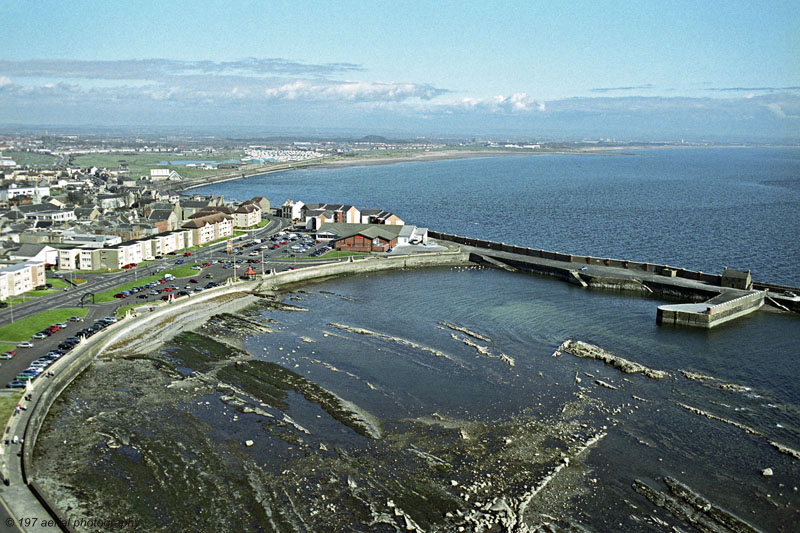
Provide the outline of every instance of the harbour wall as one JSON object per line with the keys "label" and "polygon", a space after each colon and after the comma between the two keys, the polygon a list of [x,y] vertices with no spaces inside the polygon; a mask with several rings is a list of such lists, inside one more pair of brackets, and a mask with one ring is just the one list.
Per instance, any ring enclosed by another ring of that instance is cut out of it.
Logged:
{"label": "harbour wall", "polygon": [[578,268],[585,265],[592,265],[614,267],[637,271],[653,273],[670,277],[675,277],[704,282],[709,284],[719,286],[723,277],[718,274],[714,274],[654,263],[608,258],[578,255],[523,247],[450,234],[429,230],[428,234],[431,238],[448,241],[463,245],[557,261],[571,265],[565,268]]}

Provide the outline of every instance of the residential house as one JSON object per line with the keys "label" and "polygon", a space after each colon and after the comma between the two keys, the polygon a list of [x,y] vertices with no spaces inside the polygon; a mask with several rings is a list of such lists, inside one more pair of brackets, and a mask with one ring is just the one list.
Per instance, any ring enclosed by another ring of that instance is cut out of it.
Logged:
{"label": "residential house", "polygon": [[427,244],[428,240],[428,228],[422,228],[412,225],[403,225],[398,237],[397,245],[406,245]]}
{"label": "residential house", "polygon": [[301,201],[295,202],[291,200],[286,200],[281,207],[281,217],[289,219],[293,221],[297,221],[301,220],[302,214],[301,210],[305,204]]}
{"label": "residential house", "polygon": [[0,299],[4,300],[27,292],[45,284],[45,263],[38,261],[27,261],[0,268]]}
{"label": "residential house", "polygon": [[195,245],[201,245],[219,239],[233,235],[233,216],[224,213],[218,212],[202,216],[194,217],[182,225],[182,228],[192,230],[192,239]]}
{"label": "residential house", "polygon": [[156,209],[151,211],[147,217],[148,222],[154,225],[158,233],[161,233],[177,229],[179,224],[179,218],[174,209]]}
{"label": "residential house", "polygon": [[360,222],[366,224],[404,225],[404,223],[401,219],[392,213],[384,210],[376,209],[366,209],[361,211],[361,217]]}
{"label": "residential house", "polygon": [[247,228],[256,226],[260,223],[262,210],[258,204],[245,202],[234,211],[234,225],[238,228]]}

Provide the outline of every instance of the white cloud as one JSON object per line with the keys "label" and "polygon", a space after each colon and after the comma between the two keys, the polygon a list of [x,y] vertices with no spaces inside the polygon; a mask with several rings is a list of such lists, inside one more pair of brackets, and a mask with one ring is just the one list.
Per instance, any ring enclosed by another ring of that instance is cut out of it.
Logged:
{"label": "white cloud", "polygon": [[546,107],[544,102],[537,101],[524,92],[520,92],[507,96],[500,95],[489,98],[483,98],[465,97],[455,102],[437,105],[436,107],[440,110],[445,111],[449,109],[454,111],[461,110],[480,111],[494,113],[509,113],[516,114],[527,113],[535,111],[545,111]]}
{"label": "white cloud", "polygon": [[13,85],[13,84],[12,80],[8,77],[4,76],[0,76],[0,87],[3,87]]}
{"label": "white cloud", "polygon": [[371,102],[380,101],[397,102],[415,98],[429,100],[448,91],[428,85],[409,83],[379,82],[335,82],[317,83],[301,80],[297,80],[277,87],[264,89],[264,95],[271,99],[319,101]]}

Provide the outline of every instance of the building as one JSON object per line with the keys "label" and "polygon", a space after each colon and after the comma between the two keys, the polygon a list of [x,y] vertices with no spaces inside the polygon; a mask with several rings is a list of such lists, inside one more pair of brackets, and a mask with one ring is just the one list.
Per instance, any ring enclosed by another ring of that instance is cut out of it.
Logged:
{"label": "building", "polygon": [[49,185],[29,184],[23,184],[11,183],[6,187],[0,188],[0,200],[6,202],[9,200],[19,196],[28,196],[32,198],[43,198],[51,195]]}
{"label": "building", "polygon": [[12,297],[20,295],[46,283],[45,276],[45,263],[38,261],[27,261],[20,263],[0,268],[0,299],[4,300]]}
{"label": "building", "polygon": [[301,201],[295,202],[291,200],[287,200],[281,205],[281,210],[280,217],[289,219],[293,221],[297,220],[301,220],[302,214],[301,210],[305,204]]}
{"label": "building", "polygon": [[182,229],[188,229],[192,231],[192,238],[195,245],[202,245],[215,240],[233,235],[233,216],[222,213],[213,213],[207,215],[194,217],[182,225]]}
{"label": "building", "polygon": [[397,245],[410,245],[427,244],[428,240],[428,228],[421,228],[411,225],[403,225],[401,230],[398,236]]}
{"label": "building", "polygon": [[721,286],[739,289],[750,290],[752,289],[752,282],[750,274],[750,270],[744,271],[737,270],[724,267],[724,271],[721,280]]}
{"label": "building", "polygon": [[153,209],[147,217],[148,222],[154,225],[158,233],[161,233],[177,229],[179,224],[179,218],[174,209]]}
{"label": "building", "polygon": [[333,247],[338,250],[360,252],[384,252],[396,245],[403,226],[396,225],[331,223],[323,226],[320,231],[335,233],[337,237],[333,240]]}
{"label": "building", "polygon": [[150,181],[180,181],[182,178],[176,171],[168,169],[150,169]]}
{"label": "building", "polygon": [[366,209],[361,211],[360,222],[364,224],[374,224],[397,225],[403,225],[404,223],[401,219],[392,213],[384,210],[374,209]]}
{"label": "building", "polygon": [[245,202],[236,209],[233,214],[234,216],[234,225],[238,228],[247,228],[256,226],[260,223],[262,210],[258,204]]}
{"label": "building", "polygon": [[23,244],[16,250],[8,253],[9,259],[16,261],[27,261],[40,262],[49,265],[56,265],[58,258],[58,252],[55,248],[42,244]]}

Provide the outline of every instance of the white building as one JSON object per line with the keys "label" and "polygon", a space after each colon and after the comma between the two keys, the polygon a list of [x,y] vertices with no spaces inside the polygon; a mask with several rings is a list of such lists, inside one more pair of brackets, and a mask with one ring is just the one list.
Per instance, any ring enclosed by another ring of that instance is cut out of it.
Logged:
{"label": "white building", "polygon": [[0,298],[5,299],[23,294],[37,287],[45,284],[45,263],[40,261],[28,261],[12,265],[0,269]]}
{"label": "white building", "polygon": [[49,185],[40,186],[38,185],[20,185],[15,183],[11,183],[6,187],[0,189],[0,200],[7,201],[18,196],[26,195],[33,198],[36,197],[42,198],[50,195],[50,189]]}

